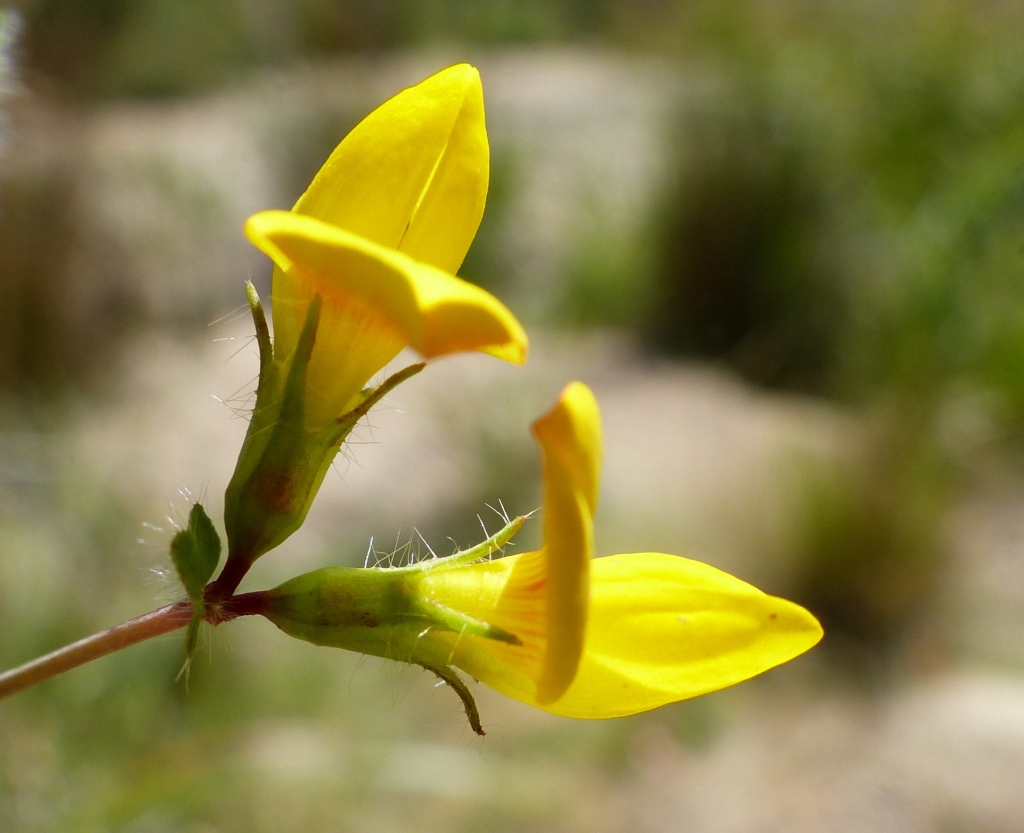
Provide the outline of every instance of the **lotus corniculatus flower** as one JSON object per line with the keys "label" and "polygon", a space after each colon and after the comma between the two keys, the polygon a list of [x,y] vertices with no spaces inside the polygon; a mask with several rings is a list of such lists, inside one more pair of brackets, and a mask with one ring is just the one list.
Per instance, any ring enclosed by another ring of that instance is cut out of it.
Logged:
{"label": "lotus corniculatus flower", "polygon": [[542,452],[544,493],[543,544],[539,551],[493,558],[522,526],[520,517],[473,550],[397,568],[327,568],[304,574],[264,594],[258,610],[285,632],[300,639],[421,665],[450,683],[462,697],[473,727],[482,733],[473,698],[456,669],[512,698],[559,715],[582,718],[608,718],[636,713],[733,685],[791,659],[812,647],[823,635],[817,620],[799,605],[766,594],[739,579],[700,562],[661,553],[631,553],[593,559],[593,517],[597,504],[602,444],[599,410],[593,394],[582,383],[571,383],[552,410],[534,423],[533,432]]}
{"label": "lotus corniculatus flower", "polygon": [[488,292],[455,276],[480,223],[487,189],[489,157],[480,80],[475,68],[462,64],[448,69],[395,96],[357,125],[335,150],[291,211],[264,211],[249,218],[245,229],[251,241],[274,261],[272,293],[273,341],[255,290],[249,288],[261,357],[257,397],[250,425],[224,504],[230,558],[217,584],[219,596],[227,597],[255,558],[282,542],[300,525],[339,447],[358,419],[392,387],[424,367],[414,363],[375,387],[365,387],[406,346],[427,360],[462,351],[480,351],[517,364],[525,361],[527,336],[512,314]]}

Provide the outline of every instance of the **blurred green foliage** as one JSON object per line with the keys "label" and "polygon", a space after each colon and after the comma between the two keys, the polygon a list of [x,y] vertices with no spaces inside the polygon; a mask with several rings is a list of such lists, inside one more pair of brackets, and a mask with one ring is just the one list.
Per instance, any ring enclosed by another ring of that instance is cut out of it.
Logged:
{"label": "blurred green foliage", "polygon": [[711,77],[707,92],[681,104],[673,179],[653,219],[662,232],[648,316],[639,326],[659,351],[715,359],[755,383],[821,395],[861,409],[867,425],[853,457],[809,487],[799,582],[802,599],[823,619],[832,646],[855,645],[872,657],[902,646],[926,617],[944,567],[943,519],[979,455],[1019,454],[1024,438],[1024,295],[1020,290],[1024,273],[1024,51],[1018,37],[1021,11],[1009,4],[836,4],[813,8],[796,3],[730,4],[732,12],[704,18],[706,36],[686,59],[697,77]]}
{"label": "blurred green foliage", "polygon": [[828,385],[844,323],[847,295],[853,291],[843,279],[844,260],[829,255],[837,206],[828,204],[828,182],[814,160],[815,146],[801,113],[796,123],[787,120],[774,96],[753,71],[750,76],[732,79],[680,116],[675,177],[659,208],[661,230],[644,330],[654,347],[670,353],[702,356],[726,362],[753,382],[817,391]]}
{"label": "blurred green foliage", "polygon": [[1012,291],[1021,274],[1021,187],[1024,92],[1020,45],[1009,34],[1020,20],[1010,7],[903,4],[881,13],[874,4],[847,4],[843,15],[798,14],[792,3],[771,29],[747,26],[705,45],[716,68],[716,85],[696,106],[683,107],[676,186],[662,209],[665,230],[653,331],[660,346],[724,359],[756,381],[866,401],[892,388],[935,397],[954,381],[1001,387],[1000,396],[1015,402],[1021,389],[1010,368],[1024,322],[1024,312]]}
{"label": "blurred green foliage", "polygon": [[79,97],[165,97],[192,93],[220,84],[253,67],[342,51],[405,48],[434,43],[527,44],[564,41],[603,32],[610,0],[499,0],[483,3],[468,0],[183,0],[40,0],[22,3],[27,25],[25,49],[30,65],[59,82],[65,91]]}
{"label": "blurred green foliage", "polygon": [[[590,41],[677,59],[689,84],[670,130],[675,154],[665,186],[638,232],[624,235],[597,209],[584,216],[559,307],[564,321],[631,327],[644,334],[657,349],[724,361],[755,382],[862,401],[893,387],[938,399],[949,385],[992,392],[993,415],[1002,430],[1016,432],[1024,422],[1024,363],[1015,358],[1024,339],[1024,313],[1013,290],[1019,270],[1020,148],[1024,133],[1024,49],[1013,36],[1024,16],[1014,5],[904,2],[881,7],[871,2],[803,4],[791,0],[708,2],[576,0],[479,4],[468,0],[203,0],[169,4],[153,0],[39,0],[23,3],[22,57],[29,77],[40,73],[77,98],[182,95],[218,85],[253,67],[345,51],[456,43],[507,45]],[[342,131],[335,114],[282,140],[286,178],[299,188]],[[498,175],[475,261],[490,266],[502,253],[487,237],[512,190]]]}

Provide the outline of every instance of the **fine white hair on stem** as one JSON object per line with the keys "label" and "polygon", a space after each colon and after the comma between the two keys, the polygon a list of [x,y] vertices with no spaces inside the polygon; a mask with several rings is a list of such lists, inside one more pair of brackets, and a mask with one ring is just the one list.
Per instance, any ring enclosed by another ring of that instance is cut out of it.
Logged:
{"label": "fine white hair on stem", "polygon": [[498,499],[498,509],[489,503],[485,503],[485,505],[499,516],[505,524],[511,523],[511,518],[509,515],[500,498]]}
{"label": "fine white hair on stem", "polygon": [[227,358],[225,362],[230,361],[240,354],[244,350],[256,341],[256,335],[246,335],[244,336],[236,336],[213,339],[214,342],[225,342],[242,341],[241,345],[231,354]]}
{"label": "fine white hair on stem", "polygon": [[253,409],[258,381],[258,376],[254,376],[226,397],[220,397],[211,393],[212,398],[228,409],[235,418],[249,419]]}
{"label": "fine white hair on stem", "polygon": [[243,303],[230,310],[221,316],[208,323],[206,327],[212,327],[232,322],[251,313],[249,303]]}
{"label": "fine white hair on stem", "polygon": [[422,534],[418,529],[414,529],[415,533],[426,547],[430,554],[436,560],[438,557]]}

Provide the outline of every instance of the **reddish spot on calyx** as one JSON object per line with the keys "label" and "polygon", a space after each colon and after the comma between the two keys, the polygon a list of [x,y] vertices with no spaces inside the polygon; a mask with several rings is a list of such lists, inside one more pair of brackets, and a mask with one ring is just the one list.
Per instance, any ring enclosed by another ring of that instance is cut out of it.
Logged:
{"label": "reddish spot on calyx", "polygon": [[293,501],[293,494],[291,473],[286,471],[261,471],[258,476],[258,493],[262,503],[272,509],[283,512],[291,509]]}

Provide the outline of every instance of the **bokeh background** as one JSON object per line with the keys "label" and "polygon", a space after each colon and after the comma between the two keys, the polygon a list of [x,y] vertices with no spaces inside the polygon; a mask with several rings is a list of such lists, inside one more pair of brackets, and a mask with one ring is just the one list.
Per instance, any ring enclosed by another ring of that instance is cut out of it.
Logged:
{"label": "bokeh background", "polygon": [[269,269],[240,233],[249,212],[291,205],[339,138],[389,95],[458,60],[473,61],[483,74],[493,157],[488,213],[462,273],[501,296],[532,332],[532,357],[524,370],[475,355],[440,362],[390,396],[358,432],[299,534],[257,565],[244,587],[255,590],[316,566],[447,552],[498,528],[493,506],[524,513],[539,505],[537,458],[526,428],[571,377],[592,385],[604,409],[607,455],[597,533],[599,553],[657,549],[702,559],[806,605],[824,621],[828,638],[811,655],[734,689],[617,722],[553,719],[477,687],[487,738],[472,735],[455,696],[418,670],[291,641],[263,621],[242,620],[209,632],[187,682],[175,679],[183,657],[180,633],[144,644],[0,703],[0,830],[180,833],[328,831],[717,831],[1024,832],[1024,79],[1024,12],[1015,2],[722,0],[35,0],[4,13],[0,51],[0,666],[9,666],[178,597],[165,546],[197,497],[215,516],[243,434],[257,367],[242,287],[249,277],[266,293]]}

